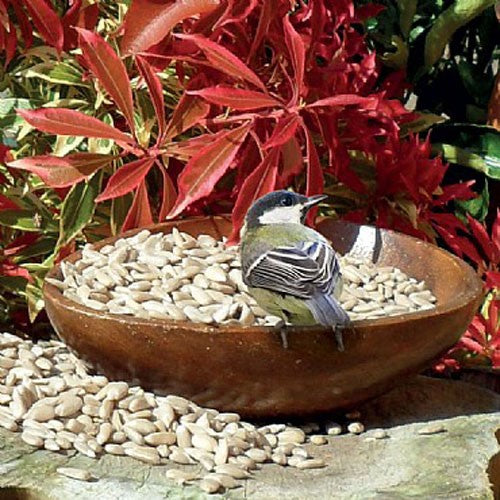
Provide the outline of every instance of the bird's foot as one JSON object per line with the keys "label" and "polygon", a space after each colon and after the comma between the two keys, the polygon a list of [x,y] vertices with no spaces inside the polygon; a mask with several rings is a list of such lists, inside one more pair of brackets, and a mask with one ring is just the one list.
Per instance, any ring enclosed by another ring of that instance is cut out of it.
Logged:
{"label": "bird's foot", "polygon": [[332,329],[334,333],[337,344],[338,351],[343,353],[345,349],[343,341],[343,328],[339,326],[333,326]]}
{"label": "bird's foot", "polygon": [[288,343],[286,327],[286,323],[284,320],[280,320],[279,322],[274,325],[274,328],[280,335],[282,346],[284,349],[288,349]]}

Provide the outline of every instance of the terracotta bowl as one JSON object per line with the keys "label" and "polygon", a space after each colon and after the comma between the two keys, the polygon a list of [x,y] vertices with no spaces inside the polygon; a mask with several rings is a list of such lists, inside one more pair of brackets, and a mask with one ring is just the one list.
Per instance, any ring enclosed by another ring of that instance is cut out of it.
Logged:
{"label": "terracotta bowl", "polygon": [[[216,326],[161,320],[148,320],[97,312],[63,297],[57,288],[49,284],[44,286],[44,297],[49,318],[61,339],[84,360],[111,379],[123,379],[161,393],[182,395],[202,405],[226,411],[236,411],[247,417],[303,416],[351,406],[380,394],[397,384],[409,375],[421,371],[457,341],[473,317],[481,299],[481,283],[471,267],[456,257],[437,247],[398,233],[324,219],[316,227],[331,240],[335,248],[342,254],[352,250],[370,257],[379,264],[397,266],[408,274],[426,282],[438,300],[436,309],[388,318],[355,322],[354,331],[344,334],[345,352],[338,352],[332,331],[319,327],[290,327],[288,333],[289,349],[283,349],[280,335],[270,327]],[[218,217],[189,219],[150,227],[151,232],[169,232],[173,226],[194,236],[203,233],[219,238],[230,233],[230,219]],[[60,269],[57,265],[48,276],[60,278]],[[115,241],[116,237],[98,242],[97,248]],[[80,258],[78,251],[65,260],[72,262]],[[124,235],[136,234],[136,229]]]}

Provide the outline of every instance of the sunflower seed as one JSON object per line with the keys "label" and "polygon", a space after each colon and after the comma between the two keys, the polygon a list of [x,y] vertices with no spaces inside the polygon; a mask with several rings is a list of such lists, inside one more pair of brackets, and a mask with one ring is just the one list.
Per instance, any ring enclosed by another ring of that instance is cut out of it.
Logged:
{"label": "sunflower seed", "polygon": [[90,481],[94,479],[92,475],[89,471],[82,469],[70,467],[58,467],[57,470],[58,473],[67,477],[83,481]]}

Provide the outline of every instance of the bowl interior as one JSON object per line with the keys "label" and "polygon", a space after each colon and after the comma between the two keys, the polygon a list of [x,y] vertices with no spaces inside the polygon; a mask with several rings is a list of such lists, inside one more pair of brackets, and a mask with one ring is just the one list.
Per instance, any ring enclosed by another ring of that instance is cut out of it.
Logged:
{"label": "bowl interior", "polygon": [[[409,276],[424,281],[437,299],[436,308],[413,313],[367,320],[357,321],[356,324],[391,324],[404,322],[409,318],[438,316],[443,313],[451,311],[473,301],[477,301],[481,293],[482,284],[471,267],[462,260],[438,247],[412,237],[389,230],[383,230],[370,226],[363,226],[325,218],[317,220],[316,229],[329,239],[336,251],[343,255],[350,252],[370,259],[379,266],[389,265],[398,267]],[[171,232],[173,227],[192,235],[207,234],[219,239],[230,234],[232,229],[230,215],[217,217],[195,217],[179,221],[166,222],[148,227],[151,232]],[[98,249],[121,238],[132,236],[141,230],[134,229],[118,236],[105,239],[93,245]],[[54,287],[49,286],[46,292],[58,294],[58,299],[67,305],[74,306],[74,302],[66,298]],[[55,266],[48,275],[61,278],[60,266]],[[81,257],[81,252],[76,252],[65,259],[73,263]],[[133,321],[169,323],[169,320],[143,320],[135,317]],[[290,327],[295,330],[310,330],[310,327]],[[96,311],[79,304],[77,306],[93,313]],[[218,330],[225,331],[227,327],[220,325]],[[266,327],[245,327],[256,329],[266,329]],[[117,317],[104,313],[98,313],[102,315]],[[194,328],[203,326],[192,324]]]}

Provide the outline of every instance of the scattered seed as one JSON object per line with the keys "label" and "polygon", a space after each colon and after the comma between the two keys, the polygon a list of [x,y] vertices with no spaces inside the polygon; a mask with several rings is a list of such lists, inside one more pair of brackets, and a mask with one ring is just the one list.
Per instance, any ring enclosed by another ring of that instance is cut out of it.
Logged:
{"label": "scattered seed", "polygon": [[427,425],[426,425],[417,430],[417,433],[421,435],[431,435],[446,432],[446,428],[440,423],[432,423]]}
{"label": "scattered seed", "polygon": [[365,431],[364,425],[360,422],[352,422],[348,425],[347,429],[349,433],[356,434],[360,434]]}
{"label": "scattered seed", "polygon": [[67,477],[74,479],[85,481],[91,481],[93,478],[92,474],[87,470],[71,467],[60,467],[56,469],[58,473]]}

